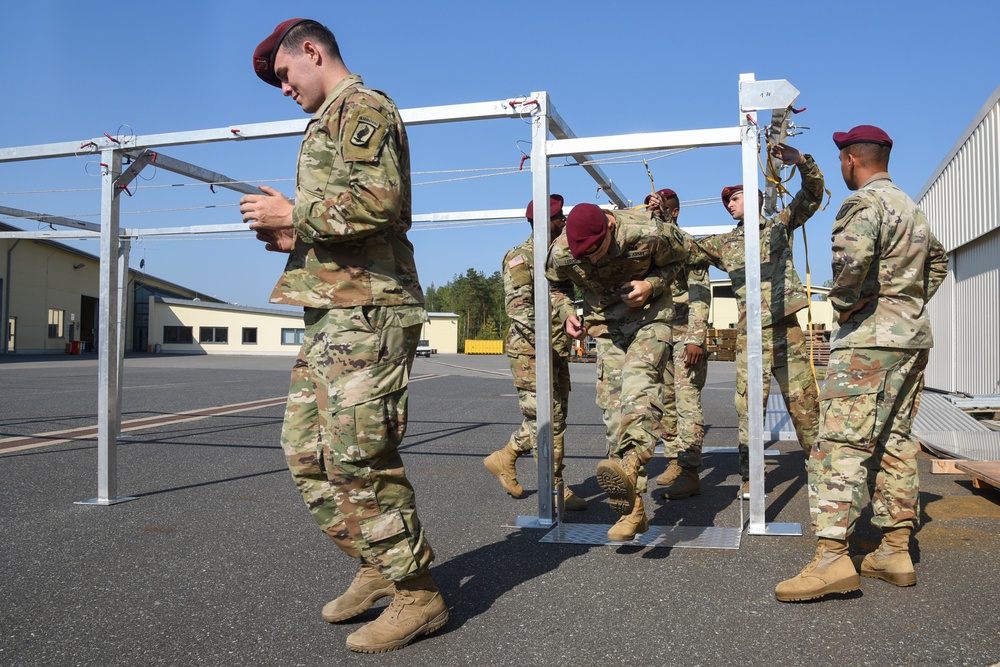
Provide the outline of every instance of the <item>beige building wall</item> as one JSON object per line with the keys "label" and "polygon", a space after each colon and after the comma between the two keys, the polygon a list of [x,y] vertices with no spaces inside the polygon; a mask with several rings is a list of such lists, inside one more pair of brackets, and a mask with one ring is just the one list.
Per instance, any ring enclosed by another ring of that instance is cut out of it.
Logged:
{"label": "beige building wall", "polygon": [[[261,355],[296,355],[300,349],[304,328],[302,314],[300,310],[286,312],[275,309],[256,308],[164,298],[150,297],[149,341],[152,348],[164,353]],[[192,343],[165,342],[165,327],[187,327],[191,329]],[[244,342],[244,330],[252,330],[256,342]],[[224,329],[226,342],[202,339],[218,338]]]}
{"label": "beige building wall", "polygon": [[[86,319],[89,325],[93,312],[82,318],[83,295],[97,300],[99,286],[99,274],[98,263],[48,244],[43,244],[28,240],[0,239],[0,280],[4,280],[4,290],[0,294],[0,299],[6,299],[9,290],[10,302],[4,305],[3,314],[15,319],[12,351],[28,354],[64,353],[68,342],[81,340],[81,333],[85,335],[91,332],[81,332],[81,320]],[[49,325],[50,309],[61,315],[62,323],[58,335],[50,336]],[[9,274],[10,286],[6,284]]]}
{"label": "beige building wall", "polygon": [[[739,319],[737,302],[734,296],[714,296],[720,288],[726,291],[731,291],[731,282],[727,280],[712,280],[713,298],[710,308],[709,322],[711,328],[734,328]],[[813,286],[812,291],[813,299],[810,304],[814,328],[821,324],[827,330],[832,330],[834,319],[832,306],[825,296],[829,293],[829,288]],[[797,313],[799,322],[803,329],[807,328],[809,312],[806,308]]]}
{"label": "beige building wall", "polygon": [[428,317],[423,326],[420,338],[428,340],[432,348],[436,349],[438,353],[458,354],[458,315],[454,313],[429,312]]}

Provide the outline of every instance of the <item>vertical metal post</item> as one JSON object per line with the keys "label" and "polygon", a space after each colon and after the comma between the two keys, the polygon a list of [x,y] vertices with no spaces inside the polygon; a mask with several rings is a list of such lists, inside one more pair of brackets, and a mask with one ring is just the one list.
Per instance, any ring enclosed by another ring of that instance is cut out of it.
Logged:
{"label": "vertical metal post", "polygon": [[546,144],[549,133],[549,102],[547,93],[541,92],[530,95],[537,104],[532,120],[532,146],[530,158],[532,174],[534,261],[534,309],[536,368],[538,513],[537,517],[517,517],[516,526],[542,528],[551,527],[556,521],[554,485],[554,466],[552,428],[552,375],[551,312],[548,281],[544,275],[550,241],[549,228],[549,177]]}
{"label": "vertical metal post", "polygon": [[124,373],[124,356],[127,345],[127,330],[129,257],[130,253],[131,239],[121,236],[119,243],[118,276],[118,312],[116,332],[117,340],[117,374],[116,405],[114,411],[116,422],[119,426],[119,437],[121,437],[120,431],[121,417],[121,403]]}
{"label": "vertical metal post", "polygon": [[[117,149],[102,150],[102,188],[100,258],[99,320],[98,435],[98,497],[76,503],[92,505],[109,505],[134,499],[130,497],[117,498],[117,442],[120,431],[121,411],[120,396],[121,356],[120,311],[122,272],[119,210],[120,204],[117,181],[122,169],[122,155]],[[124,251],[126,263],[124,269],[127,273],[127,249]]]}
{"label": "vertical metal post", "polygon": [[[748,533],[762,535],[765,531],[764,502],[763,417],[762,315],[761,310],[759,214],[758,178],[757,173],[758,157],[757,114],[755,110],[744,114],[741,107],[742,153],[744,216],[746,305],[747,349],[747,393],[749,444],[750,497]],[[754,74],[741,74],[740,84],[754,81]]]}

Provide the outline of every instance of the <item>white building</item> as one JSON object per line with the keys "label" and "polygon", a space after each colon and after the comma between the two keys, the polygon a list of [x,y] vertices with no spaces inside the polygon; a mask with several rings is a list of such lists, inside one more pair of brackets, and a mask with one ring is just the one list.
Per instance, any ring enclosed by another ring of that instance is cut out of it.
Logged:
{"label": "white building", "polygon": [[917,203],[927,215],[933,231],[949,253],[949,276],[929,305],[935,343],[926,374],[927,387],[978,394],[998,394],[1000,390],[1000,259],[1000,90],[998,86],[916,197]]}

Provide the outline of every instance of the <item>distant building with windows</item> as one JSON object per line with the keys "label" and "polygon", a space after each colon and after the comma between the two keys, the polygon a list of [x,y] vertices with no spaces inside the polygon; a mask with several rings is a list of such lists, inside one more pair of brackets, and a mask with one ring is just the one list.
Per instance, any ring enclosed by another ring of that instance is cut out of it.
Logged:
{"label": "distant building with windows", "polygon": [[[82,353],[96,351],[99,332],[100,257],[54,241],[34,239],[7,239],[0,239],[0,350],[4,353],[33,354],[63,354],[68,351]],[[146,351],[149,345],[148,310],[150,297],[157,296],[221,303],[218,299],[130,268],[126,291],[126,351]],[[23,231],[16,227],[0,222],[1,231]]]}

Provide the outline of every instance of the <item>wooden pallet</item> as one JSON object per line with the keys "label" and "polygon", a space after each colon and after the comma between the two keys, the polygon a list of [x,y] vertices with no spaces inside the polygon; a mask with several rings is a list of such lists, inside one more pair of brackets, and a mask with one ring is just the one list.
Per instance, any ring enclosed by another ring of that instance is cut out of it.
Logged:
{"label": "wooden pallet", "polygon": [[963,461],[956,464],[956,468],[968,474],[972,477],[973,484],[975,488],[983,488],[984,484],[1000,490],[1000,461]]}

